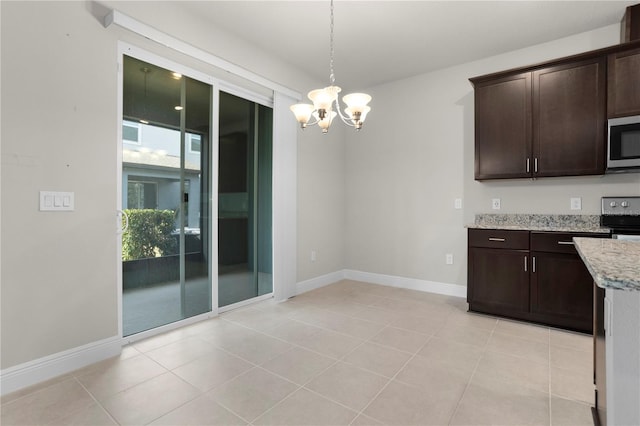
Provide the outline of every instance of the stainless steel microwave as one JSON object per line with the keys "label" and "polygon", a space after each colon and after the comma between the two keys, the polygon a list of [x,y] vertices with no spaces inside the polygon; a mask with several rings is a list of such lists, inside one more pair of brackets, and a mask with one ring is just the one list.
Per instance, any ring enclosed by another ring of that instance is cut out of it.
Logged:
{"label": "stainless steel microwave", "polygon": [[640,172],[640,116],[630,116],[626,117],[608,119],[607,172],[607,173],[624,172]]}

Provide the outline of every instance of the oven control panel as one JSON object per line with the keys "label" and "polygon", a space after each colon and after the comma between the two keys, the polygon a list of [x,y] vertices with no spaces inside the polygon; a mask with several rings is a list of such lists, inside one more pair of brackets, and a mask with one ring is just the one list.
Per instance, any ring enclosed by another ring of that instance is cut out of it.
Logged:
{"label": "oven control panel", "polygon": [[635,197],[603,197],[602,200],[602,210],[601,208],[602,215],[609,216],[640,216],[640,196]]}

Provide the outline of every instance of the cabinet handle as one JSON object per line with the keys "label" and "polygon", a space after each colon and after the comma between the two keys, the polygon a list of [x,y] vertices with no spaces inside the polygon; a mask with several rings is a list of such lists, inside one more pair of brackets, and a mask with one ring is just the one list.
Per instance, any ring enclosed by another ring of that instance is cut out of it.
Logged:
{"label": "cabinet handle", "polygon": [[536,257],[534,256],[532,256],[532,272],[535,273],[536,271]]}
{"label": "cabinet handle", "polygon": [[524,259],[524,271],[527,272],[528,256],[525,256]]}
{"label": "cabinet handle", "polygon": [[489,237],[488,240],[491,241],[500,242],[504,242],[506,241],[505,238],[499,238]]}
{"label": "cabinet handle", "polygon": [[530,158],[526,158],[526,173],[529,173],[530,171]]}
{"label": "cabinet handle", "polygon": [[538,158],[536,158],[538,157],[534,158],[534,173],[538,173]]}
{"label": "cabinet handle", "polygon": [[560,245],[574,245],[574,242],[570,241],[558,241],[557,243]]}

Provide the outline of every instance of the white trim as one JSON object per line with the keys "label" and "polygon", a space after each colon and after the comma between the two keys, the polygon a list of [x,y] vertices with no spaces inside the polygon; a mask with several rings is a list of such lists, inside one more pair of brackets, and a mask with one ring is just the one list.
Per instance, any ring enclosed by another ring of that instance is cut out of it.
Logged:
{"label": "white trim", "polygon": [[296,283],[296,295],[297,295],[319,288],[338,282],[345,279],[345,270],[342,270],[316,277],[300,282]]}
{"label": "white trim", "polygon": [[394,287],[415,290],[444,295],[466,298],[467,292],[467,287],[458,285],[418,279],[395,276],[352,270],[345,270],[345,279],[355,280]]}
{"label": "white trim", "polygon": [[296,283],[296,294],[300,294],[338,282],[345,279],[400,288],[415,290],[431,293],[457,297],[466,298],[467,288],[459,285],[395,276],[360,271],[345,269]]}
{"label": "white trim", "polygon": [[301,94],[277,83],[273,82],[246,69],[216,56],[143,23],[117,10],[113,9],[104,19],[104,24],[105,28],[114,24],[176,51],[192,57],[223,70],[241,77],[267,88],[278,91],[298,100],[302,98]]}
{"label": "white trim", "polygon": [[78,369],[117,355],[121,354],[121,337],[112,337],[54,354],[9,368],[0,371],[0,394],[4,395]]}

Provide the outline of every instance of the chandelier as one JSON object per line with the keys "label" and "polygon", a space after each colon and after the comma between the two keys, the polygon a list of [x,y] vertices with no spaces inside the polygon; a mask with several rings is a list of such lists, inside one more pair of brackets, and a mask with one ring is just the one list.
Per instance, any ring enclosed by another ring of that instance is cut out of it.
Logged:
{"label": "chandelier", "polygon": [[[334,7],[333,0],[331,0],[330,13],[330,85],[322,89],[316,89],[309,92],[308,97],[314,104],[294,104],[290,108],[303,129],[310,125],[318,124],[323,133],[327,133],[333,120],[337,115],[346,124],[360,131],[367,114],[372,109],[366,105],[370,102],[371,96],[364,93],[353,93],[345,95],[342,100],[347,106],[344,111],[344,115],[340,109],[340,103],[338,100],[338,95],[342,89],[335,85],[335,80],[333,64],[334,64]],[[308,123],[313,115],[315,121]]]}

